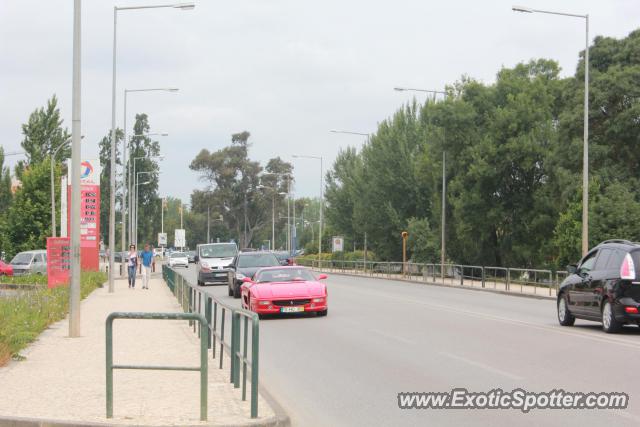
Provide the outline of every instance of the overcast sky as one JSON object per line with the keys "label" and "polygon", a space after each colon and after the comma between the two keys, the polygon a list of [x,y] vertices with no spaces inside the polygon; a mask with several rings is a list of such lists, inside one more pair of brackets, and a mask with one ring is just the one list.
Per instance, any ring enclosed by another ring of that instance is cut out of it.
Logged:
{"label": "overcast sky", "polygon": [[[251,131],[251,158],[264,162],[275,155],[294,162],[297,196],[319,195],[319,163],[312,160],[293,160],[291,154],[324,156],[326,170],[341,147],[362,145],[364,137],[329,133],[331,128],[368,133],[414,95],[392,91],[394,86],[440,89],[466,74],[487,83],[493,82],[498,69],[541,56],[559,61],[565,75],[574,74],[579,52],[584,48],[584,20],[572,18],[511,12],[511,0],[385,0],[239,0],[230,1],[198,0],[193,11],[166,9],[118,12],[117,123],[123,125],[123,89],[176,86],[180,92],[130,94],[128,106],[129,134],[136,112],[147,112],[153,132],[170,133],[159,141],[166,158],[161,164],[160,193],[188,200],[192,189],[204,185],[187,166],[202,147],[214,151],[229,144],[232,132]],[[0,144],[8,151],[20,151],[21,124],[54,93],[59,97],[65,125],[71,127],[72,0],[0,0]],[[84,0],[82,15],[82,106],[83,158],[97,158],[97,142],[110,130],[113,6],[156,4],[153,0],[122,1]],[[590,38],[600,35],[621,38],[640,26],[640,2],[635,0],[515,0],[518,5],[590,15]],[[11,165],[19,158],[9,157]]]}

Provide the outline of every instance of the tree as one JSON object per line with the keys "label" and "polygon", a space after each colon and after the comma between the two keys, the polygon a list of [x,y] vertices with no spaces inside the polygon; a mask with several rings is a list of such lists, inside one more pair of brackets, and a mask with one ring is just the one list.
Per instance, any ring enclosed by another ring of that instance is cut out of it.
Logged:
{"label": "tree", "polygon": [[262,185],[283,190],[285,179],[282,173],[291,174],[292,166],[278,158],[269,160],[267,170],[270,174],[261,175],[263,169],[259,162],[250,160],[248,156],[250,133],[245,131],[232,135],[231,145],[220,150],[213,152],[203,149],[190,164],[191,169],[200,173],[200,178],[208,184],[206,190],[193,192],[192,204],[200,212],[206,212],[207,207],[221,214],[226,225],[232,232],[232,236],[239,241],[241,247],[250,247],[254,239],[254,234],[271,223],[272,196],[258,186]]}
{"label": "tree", "polygon": [[[100,188],[101,197],[100,200],[100,210],[101,240],[108,243],[109,229],[110,199],[111,144],[111,133],[110,131],[103,137],[99,143],[99,156],[101,165]],[[121,145],[124,134],[121,129],[116,129],[116,165],[121,166],[122,164],[120,155],[121,151]],[[117,236],[121,224],[120,209],[116,206],[116,241],[118,241]],[[122,179],[117,179],[118,186],[116,192],[117,197],[116,202],[121,204],[121,188]]]}
{"label": "tree", "polygon": [[[20,161],[16,168],[16,175],[20,177],[22,171],[26,166],[44,161],[59,146],[67,140],[70,136],[66,128],[62,128],[63,121],[60,117],[57,98],[55,94],[47,102],[46,107],[42,107],[33,111],[30,116],[27,123],[22,125],[22,132],[24,136],[21,146],[26,152],[27,162]],[[58,155],[62,158],[70,157],[71,147],[66,147],[61,149]]]}

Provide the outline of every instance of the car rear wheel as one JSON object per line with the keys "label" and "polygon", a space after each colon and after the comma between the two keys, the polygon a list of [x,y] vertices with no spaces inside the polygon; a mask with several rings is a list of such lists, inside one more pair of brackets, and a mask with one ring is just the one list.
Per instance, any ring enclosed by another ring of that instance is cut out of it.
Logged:
{"label": "car rear wheel", "polygon": [[603,308],[602,313],[602,318],[603,330],[607,333],[615,333],[619,331],[622,327],[622,323],[616,320],[613,311],[613,307],[610,301],[606,301]]}
{"label": "car rear wheel", "polygon": [[573,326],[575,322],[575,318],[570,312],[568,308],[568,304],[566,294],[563,294],[559,300],[557,305],[558,319],[560,325],[565,326]]}
{"label": "car rear wheel", "polygon": [[317,313],[317,316],[322,317],[327,315],[328,311],[328,309],[322,311],[318,311]]}
{"label": "car rear wheel", "polygon": [[238,284],[236,284],[236,286],[233,290],[233,294],[234,298],[240,298],[241,294],[240,285]]}

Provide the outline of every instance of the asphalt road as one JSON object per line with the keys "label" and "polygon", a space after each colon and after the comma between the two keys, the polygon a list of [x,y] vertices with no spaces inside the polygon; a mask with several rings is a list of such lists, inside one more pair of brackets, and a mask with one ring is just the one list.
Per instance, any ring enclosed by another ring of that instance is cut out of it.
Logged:
{"label": "asphalt road", "polygon": [[[577,321],[574,327],[560,327],[555,318],[555,302],[453,288],[445,288],[397,281],[333,275],[327,281],[329,296],[329,315],[324,318],[308,316],[266,319],[260,322],[260,375],[262,383],[286,409],[296,426],[396,426],[427,425],[450,426],[474,425],[487,426],[565,426],[640,425],[640,383],[636,369],[640,361],[640,327],[627,327],[618,335],[605,335],[596,323]],[[518,410],[417,409],[403,410],[398,408],[397,392],[446,392],[459,386],[477,392],[500,388],[508,391],[519,388],[539,392],[561,389],[574,392],[627,392],[630,396],[628,410],[545,409],[523,413]],[[239,305],[239,301],[227,296],[226,286],[207,287],[207,292]],[[184,274],[195,282],[195,269],[192,265]]]}

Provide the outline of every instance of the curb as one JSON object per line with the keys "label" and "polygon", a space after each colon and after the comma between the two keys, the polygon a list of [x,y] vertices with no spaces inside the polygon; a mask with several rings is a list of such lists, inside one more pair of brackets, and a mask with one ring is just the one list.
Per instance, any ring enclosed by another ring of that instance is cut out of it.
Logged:
{"label": "curb", "polygon": [[434,282],[424,281],[419,281],[397,278],[392,278],[369,276],[336,272],[330,272],[326,272],[335,275],[365,278],[381,280],[394,281],[408,283],[454,289],[462,289],[497,294],[541,300],[551,300],[555,301],[556,297],[552,296],[512,292],[488,288],[480,288],[471,286],[449,285]]}

